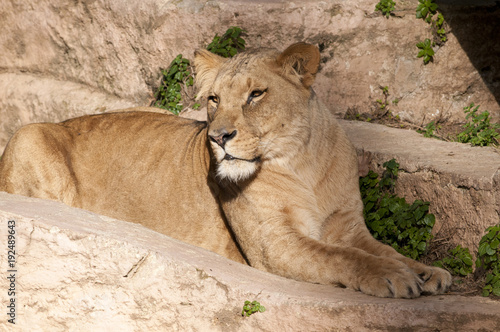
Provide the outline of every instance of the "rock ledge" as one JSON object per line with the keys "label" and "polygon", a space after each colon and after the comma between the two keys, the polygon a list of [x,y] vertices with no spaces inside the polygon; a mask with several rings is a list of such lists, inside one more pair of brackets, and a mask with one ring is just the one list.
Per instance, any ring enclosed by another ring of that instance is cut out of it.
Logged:
{"label": "rock ledge", "polygon": [[[20,330],[82,331],[95,330],[118,330],[123,331],[146,330],[261,331],[388,330],[428,330],[457,331],[500,330],[500,303],[484,298],[449,295],[425,297],[413,300],[378,299],[349,290],[298,282],[271,275],[225,259],[213,253],[177,241],[136,224],[120,221],[63,205],[56,202],[0,193],[0,237],[7,238],[7,220],[16,220],[17,277],[16,281],[17,305],[16,327]],[[258,300],[267,310],[247,318],[239,316],[244,300]],[[14,326],[1,319],[0,330],[10,330]],[[2,259],[0,266],[1,271],[8,271],[6,260]],[[7,303],[7,291],[0,294],[2,303]]]}

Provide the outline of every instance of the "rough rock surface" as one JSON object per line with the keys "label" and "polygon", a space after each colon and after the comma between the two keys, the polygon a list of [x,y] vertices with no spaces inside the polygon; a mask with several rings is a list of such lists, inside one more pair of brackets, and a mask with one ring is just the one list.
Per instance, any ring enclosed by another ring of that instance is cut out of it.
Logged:
{"label": "rough rock surface", "polygon": [[314,88],[331,109],[341,116],[349,109],[355,113],[371,112],[376,109],[375,100],[383,97],[379,86],[389,86],[389,102],[398,98],[399,103],[390,105],[392,112],[419,125],[435,120],[463,121],[462,108],[473,101],[491,112],[497,121],[500,116],[499,53],[497,38],[499,27],[499,7],[493,2],[481,2],[482,7],[468,7],[471,1],[439,2],[447,22],[448,42],[436,51],[434,63],[424,66],[422,60],[417,58],[416,42],[431,37],[430,26],[414,17],[418,0],[397,1],[395,15],[387,19],[374,10],[377,0],[344,1],[340,0],[321,1],[315,0],[295,2],[276,0],[247,1],[243,0],[186,0],[174,1],[152,0],[134,1],[112,0],[79,1],[61,0],[5,0],[0,3],[0,109],[1,128],[0,149],[5,145],[10,133],[28,122],[56,121],[84,113],[94,113],[102,107],[118,106],[117,97],[124,103],[143,107],[151,101],[153,88],[159,84],[160,68],[165,68],[179,52],[190,58],[196,48],[205,47],[216,33],[221,34],[230,26],[237,25],[247,29],[247,45],[251,47],[273,47],[281,49],[294,42],[305,41],[318,45],[322,52],[322,64]]}
{"label": "rough rock surface", "polygon": [[[172,239],[135,224],[116,220],[66,206],[61,203],[0,193],[0,238],[7,239],[7,220],[15,220],[16,242],[16,326],[7,323],[5,309],[0,320],[0,331],[41,331],[140,331],[334,331],[338,330],[371,331],[417,330],[422,331],[494,331],[500,329],[500,303],[484,298],[447,295],[405,300],[381,299],[344,289],[293,281],[265,273],[225,259],[215,254]],[[245,300],[258,300],[267,310],[247,318],[241,317],[241,309]],[[6,290],[2,288],[0,299],[3,305],[10,300]],[[3,255],[0,265],[3,277],[9,268]]]}
{"label": "rough rock surface", "polygon": [[[132,102],[113,96],[83,84],[57,80],[49,78],[43,78],[28,74],[5,73],[0,75],[0,119],[0,142],[5,144],[18,128],[25,124],[37,122],[58,122],[71,118],[88,114],[101,113],[106,111],[137,106]],[[21,93],[23,98],[18,98]]]}
{"label": "rough rock surface", "polygon": [[399,162],[401,171],[397,182],[396,193],[411,202],[417,199],[431,202],[430,209],[436,216],[436,224],[433,231],[436,239],[445,240],[455,245],[459,244],[470,249],[474,253],[487,227],[498,224],[500,213],[500,152],[497,148],[474,147],[466,144],[446,142],[424,137],[413,131],[392,128],[385,126],[356,121],[342,121],[342,125],[358,151],[359,155],[368,154],[371,159],[370,166],[381,174],[383,163],[393,158]]}

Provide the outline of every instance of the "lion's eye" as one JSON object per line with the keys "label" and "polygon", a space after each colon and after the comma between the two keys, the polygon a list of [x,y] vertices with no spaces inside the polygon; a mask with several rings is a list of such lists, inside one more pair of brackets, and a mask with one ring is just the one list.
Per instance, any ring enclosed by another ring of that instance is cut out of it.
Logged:
{"label": "lion's eye", "polygon": [[247,100],[247,104],[251,104],[250,103],[252,100],[261,96],[268,90],[266,89],[264,90],[255,90],[251,92]]}
{"label": "lion's eye", "polygon": [[219,102],[219,98],[216,96],[209,96],[208,99],[208,101],[213,103],[218,104]]}

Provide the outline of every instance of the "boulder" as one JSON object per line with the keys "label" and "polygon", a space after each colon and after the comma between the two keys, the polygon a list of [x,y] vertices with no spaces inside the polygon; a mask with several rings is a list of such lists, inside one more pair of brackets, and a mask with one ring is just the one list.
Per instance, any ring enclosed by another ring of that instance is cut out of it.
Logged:
{"label": "boulder", "polygon": [[[404,330],[435,331],[492,331],[500,329],[500,302],[485,298],[448,295],[425,297],[410,300],[374,298],[351,290],[294,281],[269,274],[229,260],[207,251],[175,240],[135,224],[117,220],[69,207],[57,202],[0,193],[0,237],[7,239],[8,221],[14,221],[16,259],[15,268],[8,267],[5,254],[0,261],[0,268],[4,276],[5,271],[15,269],[13,282],[15,291],[15,326],[7,322],[5,310],[0,325],[0,330],[67,331],[115,330],[120,331],[313,331],[368,330],[385,331]],[[241,315],[243,305],[246,300],[259,301],[267,310],[247,317]],[[4,287],[0,299],[3,304],[9,303],[11,298]]]}
{"label": "boulder", "polygon": [[[388,19],[375,10],[376,0],[349,2],[339,0],[290,2],[275,0],[254,1],[234,0],[188,0],[174,1],[146,0],[138,2],[101,0],[77,2],[66,0],[32,0],[21,2],[7,0],[0,3],[0,54],[0,84],[9,89],[0,89],[1,150],[12,132],[28,122],[57,121],[84,113],[94,113],[103,108],[117,107],[117,97],[128,105],[147,106],[153,99],[153,91],[160,84],[161,68],[166,68],[178,53],[191,59],[195,49],[206,47],[216,33],[220,35],[231,26],[240,26],[247,31],[246,41],[249,47],[271,47],[282,49],[294,42],[303,41],[318,45],[322,54],[321,68],[314,87],[319,95],[340,118],[349,110],[355,113],[373,113],[377,110],[376,100],[382,98],[381,86],[389,86],[389,102],[391,111],[406,120],[422,125],[434,120],[464,122],[463,108],[473,102],[490,111],[496,121],[500,118],[499,95],[499,51],[496,45],[498,26],[498,5],[491,1],[481,1],[470,7],[471,1],[438,1],[446,20],[448,42],[435,50],[434,62],[425,65],[417,56],[416,43],[432,36],[429,25],[414,16],[418,0],[397,1],[395,13]],[[56,99],[61,102],[43,102]],[[97,92],[101,97],[93,98]]]}

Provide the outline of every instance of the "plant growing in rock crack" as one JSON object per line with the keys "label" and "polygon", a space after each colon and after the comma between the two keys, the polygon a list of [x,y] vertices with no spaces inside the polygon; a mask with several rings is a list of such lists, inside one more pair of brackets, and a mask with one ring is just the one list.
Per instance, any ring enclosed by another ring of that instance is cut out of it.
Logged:
{"label": "plant growing in rock crack", "polygon": [[[416,17],[423,20],[431,25],[433,37],[433,41],[426,39],[424,41],[417,44],[419,51],[417,57],[423,57],[424,64],[428,64],[433,59],[434,53],[433,46],[443,44],[447,41],[446,32],[444,26],[445,21],[443,14],[438,12],[438,5],[432,0],[420,0],[416,10]],[[434,14],[437,17],[434,19]]]}
{"label": "plant growing in rock crack", "polygon": [[[389,106],[389,103],[388,98],[390,94],[389,91],[389,87],[387,86],[382,86],[378,87],[382,90],[383,98],[384,99],[377,99],[376,101],[377,109],[375,112],[376,117],[382,118],[383,117],[387,115],[389,119],[393,119],[393,115],[391,111],[388,106]],[[393,104],[395,105],[399,102],[396,98],[394,101],[393,99]],[[394,117],[399,120],[399,118],[398,114]],[[370,121],[367,119],[365,119],[365,121]]]}
{"label": "plant growing in rock crack", "polygon": [[463,131],[457,135],[457,141],[464,143],[469,143],[473,145],[480,146],[498,145],[499,143],[498,139],[500,134],[496,131],[500,129],[500,124],[495,123],[493,124],[490,123],[489,111],[478,113],[479,105],[474,108],[474,103],[471,104],[463,109],[466,114],[466,120],[470,120],[463,126]]}
{"label": "plant growing in rock crack", "polygon": [[422,129],[419,129],[416,131],[424,135],[424,137],[431,138],[439,138],[434,133],[442,127],[434,121],[429,122],[422,131]]}
{"label": "plant growing in rock crack", "polygon": [[[189,59],[184,59],[180,53],[172,62],[167,70],[162,70],[162,81],[155,95],[156,102],[155,102],[154,106],[168,110],[174,114],[178,115],[182,111],[183,107],[181,103],[182,99],[182,91],[183,87],[188,87],[193,86],[193,77]],[[199,107],[199,104],[195,104],[194,108]]]}
{"label": "plant growing in rock crack", "polygon": [[259,303],[260,302],[255,301],[249,302],[251,301],[245,301],[244,304],[242,312],[242,316],[246,316],[248,317],[253,314],[257,312],[265,312],[266,308]]}
{"label": "plant growing in rock crack", "polygon": [[207,46],[207,50],[208,50],[215,54],[219,55],[223,57],[231,57],[241,51],[245,49],[245,41],[240,36],[246,31],[238,27],[231,27],[220,37],[216,34],[211,43]]}
{"label": "plant growing in rock crack", "polygon": [[[177,115],[184,109],[183,99],[189,99],[193,109],[200,108],[200,103],[194,103],[193,73],[190,61],[179,54],[171,63],[167,70],[162,70],[162,80],[154,96],[153,106],[165,109]],[[244,30],[238,27],[231,27],[221,36],[215,35],[212,41],[207,47],[208,50],[223,57],[232,57],[238,52],[245,49],[245,42],[241,37]]]}
{"label": "plant growing in rock crack", "polygon": [[431,43],[430,39],[426,38],[423,42],[420,42],[416,44],[417,48],[419,49],[419,53],[417,55],[418,59],[419,58],[423,57],[424,64],[426,64],[430,62],[433,58],[433,56],[435,53],[431,45]]}
{"label": "plant growing in rock crack", "polygon": [[482,275],[486,275],[485,284],[482,293],[483,296],[488,296],[492,294],[500,297],[500,224],[487,228],[485,234],[480,241],[478,251],[478,257],[476,261],[476,278]]}
{"label": "plant growing in rock crack", "polygon": [[393,159],[383,164],[385,169],[381,177],[376,173],[371,170],[367,176],[360,178],[360,187],[364,208],[363,212],[367,226],[374,237],[385,243],[390,245],[403,255],[416,259],[426,252],[428,242],[432,239],[431,232],[435,222],[435,216],[429,213],[429,203],[418,200],[409,205],[404,198],[399,197],[394,194],[394,188],[399,170],[399,164]]}
{"label": "plant growing in rock crack", "polygon": [[388,100],[389,92],[389,87],[387,86],[380,86],[380,88],[382,91],[384,98],[384,100],[380,99],[377,99],[376,101],[379,106],[379,107],[381,110],[385,110],[388,105],[387,98]]}
{"label": "plant growing in rock crack", "polygon": [[444,24],[444,16],[440,13],[438,13],[437,18],[434,22],[433,25],[434,23],[435,32],[440,41],[443,43],[447,41],[446,32],[443,26]]}
{"label": "plant growing in rock crack", "polygon": [[419,5],[417,6],[416,13],[416,17],[422,19],[428,23],[431,23],[432,17],[436,12],[438,7],[438,5],[432,0],[419,0]]}
{"label": "plant growing in rock crack", "polygon": [[448,256],[440,260],[433,263],[434,266],[436,266],[447,269],[451,274],[458,276],[466,276],[473,272],[473,260],[468,248],[464,248],[459,245],[457,247],[448,251]]}
{"label": "plant growing in rock crack", "polygon": [[385,14],[386,18],[389,18],[395,8],[395,2],[392,0],[380,0],[379,3],[377,3],[375,7],[375,11],[381,11],[384,16]]}

